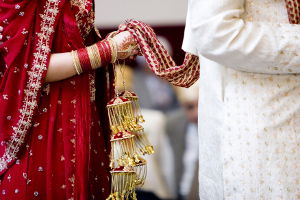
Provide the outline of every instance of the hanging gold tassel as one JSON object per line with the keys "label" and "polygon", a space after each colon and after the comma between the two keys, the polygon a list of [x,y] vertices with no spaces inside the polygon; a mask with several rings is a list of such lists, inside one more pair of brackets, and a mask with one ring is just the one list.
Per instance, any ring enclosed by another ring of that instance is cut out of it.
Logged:
{"label": "hanging gold tassel", "polygon": [[137,127],[134,132],[136,136],[135,138],[135,142],[137,146],[137,147],[141,152],[144,155],[148,154],[149,155],[153,154],[154,153],[154,149],[152,145],[150,143],[146,134],[145,133],[143,127],[138,123],[142,123],[145,122],[144,118],[141,113],[141,110],[139,104],[139,99],[137,95],[133,92],[129,91],[126,91],[121,94],[123,98],[129,99],[132,103],[132,105],[134,116],[136,120]]}
{"label": "hanging gold tassel", "polygon": [[139,98],[134,92],[130,91],[126,91],[122,93],[121,96],[123,96],[123,97],[128,99],[131,100],[132,104],[133,104],[133,108],[134,114],[136,118],[136,122],[139,123],[143,123],[145,122],[144,118],[141,113],[141,111],[138,100],[139,100]]}
{"label": "hanging gold tassel", "polygon": [[111,141],[112,145],[111,150],[111,156],[110,161],[111,159],[110,167],[113,169],[117,167],[134,167],[136,173],[137,181],[136,179],[136,184],[140,186],[144,183],[146,177],[147,169],[147,161],[137,152],[136,147],[134,143],[134,139],[135,135],[132,133],[128,132],[120,132],[114,135],[113,134]]}
{"label": "hanging gold tassel", "polygon": [[149,141],[147,136],[143,129],[135,132],[134,131],[135,137],[135,143],[140,152],[144,155],[151,155],[155,153],[154,149],[150,142]]}
{"label": "hanging gold tassel", "polygon": [[146,179],[147,173],[147,161],[141,157],[137,157],[139,158],[136,158],[136,164],[135,168],[136,176],[136,185],[140,187],[144,185]]}
{"label": "hanging gold tassel", "polygon": [[138,97],[134,92],[125,91],[110,101],[107,105],[108,112],[111,131],[111,147],[110,162],[112,181],[111,194],[106,200],[137,200],[135,191],[136,187],[141,186],[145,183],[147,172],[147,162],[143,156],[147,154],[149,155],[154,153],[153,147],[149,142],[143,128],[144,127],[139,124],[145,122],[138,102]]}
{"label": "hanging gold tassel", "polygon": [[137,175],[136,170],[142,162],[143,160],[139,154],[135,144],[135,134],[131,131],[136,131],[142,129],[136,122],[134,113],[132,103],[129,99],[122,97],[116,97],[109,102],[107,106],[108,110],[110,125],[112,132],[111,141],[111,145],[110,166],[112,169],[111,173],[112,177],[112,183],[111,194],[107,200],[117,200],[136,199],[135,190],[137,183],[139,179]]}
{"label": "hanging gold tassel", "polygon": [[134,134],[130,132],[125,131],[123,132],[118,132],[117,134],[113,134],[111,140],[111,151],[110,166],[111,168],[122,167],[131,167],[135,166],[135,159],[134,159],[136,151],[135,148],[134,139],[132,139],[136,136]]}
{"label": "hanging gold tassel", "polygon": [[109,200],[126,200],[128,199],[137,200],[135,191],[136,185],[136,173],[132,167],[119,167],[121,168],[116,168],[111,171],[112,177],[112,189],[111,195],[106,199]]}
{"label": "hanging gold tassel", "polygon": [[128,130],[129,131],[133,131],[138,130],[138,126],[136,122],[135,118],[131,101],[129,99],[121,97],[116,97],[109,102],[107,106],[111,130],[112,130],[113,134],[124,131]]}

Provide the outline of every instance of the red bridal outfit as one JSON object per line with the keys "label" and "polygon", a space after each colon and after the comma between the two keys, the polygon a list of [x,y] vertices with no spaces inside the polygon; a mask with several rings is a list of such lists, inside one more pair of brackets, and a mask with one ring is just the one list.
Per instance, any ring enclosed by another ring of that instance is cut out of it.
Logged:
{"label": "red bridal outfit", "polygon": [[0,26],[4,27],[3,36],[3,42],[0,46],[0,173],[0,200],[35,200],[80,200],[91,199],[104,200],[110,193],[108,146],[109,137],[105,108],[107,100],[111,98],[112,91],[111,82],[113,74],[108,67],[101,67],[97,73],[97,78],[94,72],[86,73],[62,81],[46,84],[45,79],[51,53],[68,52],[93,44],[95,40],[93,5],[93,0],[0,0]]}

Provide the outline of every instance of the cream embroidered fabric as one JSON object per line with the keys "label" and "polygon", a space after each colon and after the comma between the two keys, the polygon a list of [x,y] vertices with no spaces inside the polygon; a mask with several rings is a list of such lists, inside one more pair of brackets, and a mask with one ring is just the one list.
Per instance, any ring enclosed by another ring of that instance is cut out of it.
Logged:
{"label": "cream embroidered fabric", "polygon": [[183,50],[201,55],[199,119],[200,171],[200,200],[207,200],[291,200],[300,199],[300,73],[300,26],[289,24],[284,0],[189,0],[189,8]]}

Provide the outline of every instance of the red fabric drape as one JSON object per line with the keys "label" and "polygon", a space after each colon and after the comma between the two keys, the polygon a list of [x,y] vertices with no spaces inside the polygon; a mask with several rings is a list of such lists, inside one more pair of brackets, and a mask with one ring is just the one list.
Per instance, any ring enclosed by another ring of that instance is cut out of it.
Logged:
{"label": "red fabric drape", "polygon": [[[59,0],[7,0],[0,3],[0,26],[4,27],[4,42],[0,46],[1,57],[0,76],[0,169],[1,176],[0,193],[0,199],[95,199],[105,199],[109,193],[109,176],[107,139],[105,134],[109,134],[105,110],[105,103],[111,94],[110,81],[112,74],[107,68],[102,67],[97,75],[101,84],[97,84],[98,93],[94,94],[95,88],[95,73],[89,73],[51,84],[45,84],[44,81],[51,53],[65,52],[84,47],[94,42],[93,21],[93,1],[88,1],[85,7],[81,9],[80,1]],[[95,96],[97,100],[98,107],[95,102]]]}
{"label": "red fabric drape", "polygon": [[[46,1],[40,4],[35,1],[1,1],[1,25],[5,28],[3,33],[5,37],[4,42],[1,46],[1,59],[3,59],[5,64],[1,66],[1,91],[2,97],[0,101],[1,105],[0,116],[1,144],[0,151],[1,158],[0,161],[0,171],[2,175],[6,170],[15,160],[17,155],[22,147],[27,133],[31,126],[33,117],[36,111],[37,105],[39,101],[40,93],[49,61],[50,51],[52,47],[52,41],[54,34],[52,30],[57,26],[58,20],[64,1]],[[43,9],[42,5],[52,9],[48,10]]]}

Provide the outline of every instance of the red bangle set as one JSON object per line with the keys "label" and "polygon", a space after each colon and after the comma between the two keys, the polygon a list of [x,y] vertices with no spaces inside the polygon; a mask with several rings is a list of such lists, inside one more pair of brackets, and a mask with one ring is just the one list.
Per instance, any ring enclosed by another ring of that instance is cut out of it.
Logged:
{"label": "red bangle set", "polygon": [[110,63],[111,63],[112,59],[111,60],[112,56],[112,53],[110,45],[108,41],[106,40],[104,40],[95,44],[97,45],[101,58],[101,63],[102,65],[106,65]]}
{"label": "red bangle set", "polygon": [[77,49],[78,58],[79,56],[80,65],[82,69],[82,72],[90,71],[92,70],[92,66],[91,63],[87,49],[88,48],[83,48],[78,50]]}
{"label": "red bangle set", "polygon": [[114,45],[113,41],[103,40],[91,46],[85,48],[79,49],[76,51],[72,51],[71,54],[73,58],[74,67],[78,75],[84,72],[90,71],[97,68],[101,66],[104,66],[115,61],[115,56],[117,52],[112,52],[117,50],[115,49],[117,48],[111,46],[112,44]]}

